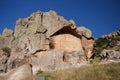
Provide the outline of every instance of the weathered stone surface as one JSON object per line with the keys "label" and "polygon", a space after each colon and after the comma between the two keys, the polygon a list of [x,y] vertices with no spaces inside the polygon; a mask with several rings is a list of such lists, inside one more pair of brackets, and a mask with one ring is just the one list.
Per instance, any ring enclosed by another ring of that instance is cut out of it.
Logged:
{"label": "weathered stone surface", "polygon": [[21,19],[20,19],[16,22],[16,26],[14,36],[17,37],[22,36],[24,34],[30,35],[31,34],[35,34],[36,32],[41,33],[45,33],[46,31],[46,36],[49,37],[54,33],[63,27],[69,25],[67,24],[71,24],[70,22],[66,20],[62,17],[57,15],[57,14],[56,12],[51,10],[52,11],[42,13],[42,12],[37,11],[36,13],[31,14],[31,16],[27,18]]}
{"label": "weathered stone surface", "polygon": [[[8,61],[10,55],[8,55],[8,53],[4,52],[2,50],[0,50],[0,73],[4,73],[7,72],[7,61]],[[10,53],[9,54],[10,54]]]}
{"label": "weathered stone surface", "polygon": [[5,64],[1,64],[0,62],[0,73],[5,73],[7,70],[7,65]]}
{"label": "weathered stone surface", "polygon": [[11,43],[14,38],[13,35],[13,31],[9,29],[5,28],[1,36],[0,37],[0,49],[4,47],[10,47],[11,49]]}
{"label": "weathered stone surface", "polygon": [[109,50],[104,49],[101,53],[100,55],[102,58],[103,59],[113,60],[120,59],[120,52],[119,51]]}
{"label": "weathered stone surface", "polygon": [[6,80],[22,80],[32,76],[32,72],[31,67],[29,64],[24,64],[26,65],[20,66],[20,67],[13,70],[7,73]]}
{"label": "weathered stone surface", "polygon": [[45,35],[43,34],[37,34],[35,35],[31,35],[27,37],[28,36],[24,36],[20,39],[19,40],[18,47],[19,47],[24,50],[28,51],[29,53],[33,53],[37,51],[38,50],[44,50],[45,48],[44,49],[45,39]]}
{"label": "weathered stone surface", "polygon": [[118,35],[118,33],[116,32],[111,32],[108,36],[112,38],[113,37],[119,36]]}
{"label": "weathered stone surface", "polygon": [[92,36],[92,32],[88,29],[83,26],[79,27],[78,27],[76,31],[78,32],[78,34],[82,35],[88,38],[91,38]]}
{"label": "weathered stone surface", "polygon": [[69,20],[69,22],[73,24],[73,29],[76,28],[76,22],[75,24],[74,20]]}
{"label": "weathered stone surface", "polygon": [[[44,53],[41,57],[31,57],[31,64],[33,65],[32,70],[33,70],[33,74],[35,74],[40,70],[45,71],[49,71],[60,70],[73,67],[78,67],[82,64],[80,63],[84,63],[85,65],[86,62],[84,58],[85,58],[84,53],[84,51],[79,51],[69,52],[65,52],[62,50],[52,50],[48,51],[45,55]],[[68,55],[68,61],[65,61],[66,57],[64,56]]]}
{"label": "weathered stone surface", "polygon": [[75,51],[69,52],[65,52],[63,56],[63,61],[70,63],[72,65],[77,65],[82,63],[86,63],[86,59],[85,54],[83,50],[79,51]]}
{"label": "weathered stone surface", "polygon": [[42,24],[43,25],[47,27],[47,31],[46,36],[49,37],[56,32],[65,26],[70,25],[68,24],[72,24],[66,20],[62,17],[57,15],[57,13],[56,12],[51,10],[51,11],[43,13],[43,17]]}
{"label": "weathered stone surface", "polygon": [[32,73],[31,66],[28,64],[24,64],[26,65],[21,66],[18,68],[16,68],[7,73],[4,74],[0,74],[0,80],[23,80],[27,79],[33,75]]}
{"label": "weathered stone surface", "polygon": [[[37,52],[37,51],[46,50],[45,40],[46,42],[45,37],[45,35],[43,34],[35,34],[37,35],[32,35],[28,36],[24,35],[20,38],[14,40],[12,43],[13,44],[11,48],[12,48],[11,55],[7,63],[8,63],[9,67],[9,69],[12,69],[12,65],[15,65],[14,62],[16,59],[19,59],[20,61],[29,56]],[[11,64],[11,68],[10,66]],[[18,64],[19,66],[19,63]]]}
{"label": "weathered stone surface", "polygon": [[14,35],[16,37],[20,37],[25,34],[26,35],[28,35],[35,34],[37,30],[38,29],[41,27],[42,30],[39,30],[37,31],[41,32],[40,31],[44,32],[42,31],[44,28],[44,26],[42,26],[41,22],[41,18],[42,12],[39,12],[38,10],[38,12],[31,14],[30,17],[26,18],[20,19],[16,22],[16,25]]}
{"label": "weathered stone surface", "polygon": [[[90,56],[91,58],[91,53],[93,46],[92,40],[90,40],[92,36],[92,35],[91,31],[87,29],[82,27],[77,29],[75,22],[72,20],[68,21],[61,16],[59,16],[56,12],[51,10],[52,11],[46,12],[42,12],[38,11],[33,13],[28,17],[17,20],[15,30],[14,32],[10,30],[6,29],[4,30],[2,35],[0,37],[0,48],[5,47],[9,47],[11,50],[10,56],[8,57],[3,57],[5,56],[0,57],[2,63],[6,63],[5,64],[7,67],[7,71],[9,71],[12,69],[17,68],[27,63],[31,63],[33,65],[32,70],[33,68],[33,74],[37,73],[37,72],[39,69],[44,70],[48,70],[46,71],[53,70],[58,70],[72,67],[76,67],[76,66],[81,64],[81,58],[84,62],[85,60],[85,55],[84,55],[86,52],[90,54],[89,58]],[[50,49],[50,42],[54,43],[54,50]],[[82,37],[83,35],[85,38],[84,40]],[[65,57],[65,61],[64,62],[63,57]],[[3,70],[2,68],[3,64],[1,64],[0,65],[2,65],[1,68]],[[16,72],[15,75],[17,75]],[[0,53],[1,55],[1,50]],[[77,52],[72,52],[75,51]],[[63,54],[66,53],[68,54]],[[84,50],[83,48],[84,46]]]}
{"label": "weathered stone surface", "polygon": [[9,29],[5,28],[2,34],[2,36],[7,37],[12,35],[13,33],[13,31]]}
{"label": "weathered stone surface", "polygon": [[120,36],[120,30],[118,28],[118,31],[109,33],[108,35],[103,35],[102,38],[116,38]]}
{"label": "weathered stone surface", "polygon": [[6,74],[0,74],[0,80],[6,80]]}
{"label": "weathered stone surface", "polygon": [[91,56],[94,54],[92,53],[94,46],[94,39],[93,38],[89,39],[85,38],[87,37],[82,36],[81,42],[86,55],[88,59],[92,57]]}
{"label": "weathered stone surface", "polygon": [[35,74],[38,70],[47,71],[59,69],[61,69],[62,66],[64,66],[63,63],[63,55],[64,51],[60,50],[51,50],[53,51],[49,51],[45,54],[38,58],[39,57],[32,57],[31,60],[31,64],[33,65],[32,70],[33,70],[33,74]]}
{"label": "weathered stone surface", "polygon": [[67,52],[75,51],[79,51],[83,50],[82,47],[81,41],[80,38],[77,37],[71,34],[58,34],[60,35],[56,35],[52,37],[53,44],[55,49],[69,51]]}

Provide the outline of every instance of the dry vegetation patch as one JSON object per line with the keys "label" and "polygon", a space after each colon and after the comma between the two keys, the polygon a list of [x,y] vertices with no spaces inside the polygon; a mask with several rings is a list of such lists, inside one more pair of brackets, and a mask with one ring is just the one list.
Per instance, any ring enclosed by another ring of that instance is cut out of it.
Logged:
{"label": "dry vegetation patch", "polygon": [[36,75],[33,80],[37,80],[38,77],[44,77],[45,80],[120,80],[120,75],[119,77],[120,73],[120,63],[111,63],[107,64],[102,64],[100,65],[96,64],[92,64],[87,66],[83,66],[79,68],[75,68],[58,71],[50,72],[41,72]]}

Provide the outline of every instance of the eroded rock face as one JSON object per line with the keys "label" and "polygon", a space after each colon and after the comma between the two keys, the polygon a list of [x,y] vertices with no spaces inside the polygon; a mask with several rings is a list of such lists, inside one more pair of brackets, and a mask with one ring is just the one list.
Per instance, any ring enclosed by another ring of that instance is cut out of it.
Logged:
{"label": "eroded rock face", "polygon": [[92,36],[92,32],[88,29],[83,26],[79,27],[78,27],[76,31],[78,32],[78,34],[82,35],[88,38],[91,38]]}
{"label": "eroded rock face", "polygon": [[7,72],[7,62],[9,58],[9,56],[5,55],[8,53],[6,53],[2,51],[1,50],[0,57],[0,73],[3,73]]}
{"label": "eroded rock face", "polygon": [[77,37],[71,34],[58,34],[60,35],[56,35],[52,37],[53,44],[55,49],[57,49],[67,51],[69,52],[74,51],[79,51],[83,50],[82,47],[81,41],[80,38]]}
{"label": "eroded rock face", "polygon": [[31,14],[31,16],[27,18],[21,19],[20,19],[16,22],[16,26],[14,36],[17,37],[24,35],[24,34],[29,35],[37,33],[45,33],[46,31],[46,36],[49,37],[53,34],[58,30],[65,26],[68,26],[66,25],[70,24],[70,22],[66,20],[62,17],[57,15],[57,14],[56,12],[51,10],[52,11],[47,12],[43,12],[45,13],[38,11],[35,13]]}
{"label": "eroded rock face", "polygon": [[0,80],[23,80],[27,79],[33,75],[32,72],[32,70],[30,69],[32,69],[30,65],[28,64],[24,65],[23,65],[18,68],[16,68],[7,73],[3,74],[0,74]]}
{"label": "eroded rock face", "polygon": [[0,37],[0,48],[7,47],[11,47],[12,40],[14,39],[13,35],[13,31],[9,29],[5,28],[1,36]]}
{"label": "eroded rock face", "polygon": [[68,25],[71,24],[70,22],[66,20],[62,17],[57,15],[57,13],[56,12],[51,10],[51,11],[43,13],[43,18],[42,23],[45,27],[46,26],[47,29],[46,36],[49,37],[57,31],[63,27]]}
{"label": "eroded rock face", "polygon": [[9,29],[5,28],[2,35],[3,36],[7,37],[5,36],[11,36],[13,33],[13,31]]}
{"label": "eroded rock face", "polygon": [[92,51],[94,47],[94,39],[92,38],[88,39],[85,37],[83,35],[81,40],[83,48],[88,59],[91,58],[92,54],[93,55]]}
{"label": "eroded rock face", "polygon": [[32,73],[31,66],[28,64],[24,65],[23,65],[18,68],[15,69],[7,73],[7,77],[6,80],[22,80],[32,76]]}
{"label": "eroded rock face", "polygon": [[120,52],[119,51],[109,50],[104,49],[101,53],[100,55],[102,59],[113,60],[115,60],[120,59]]}
{"label": "eroded rock face", "polygon": [[[86,61],[86,59],[85,54],[89,54],[91,55],[86,56],[90,58],[92,53],[91,52],[93,48],[93,41],[94,40],[88,39],[92,37],[92,35],[91,31],[85,28],[77,28],[75,22],[72,20],[68,21],[61,16],[59,16],[56,12],[51,10],[52,11],[46,12],[42,12],[38,11],[33,13],[28,17],[26,18],[18,19],[16,23],[15,31],[10,30],[6,29],[4,30],[2,35],[0,35],[0,48],[4,47],[8,47],[11,49],[10,56],[1,56],[0,57],[1,62],[4,62],[4,64],[0,64],[0,69],[4,70],[6,70],[2,72],[7,72],[13,69],[29,63],[33,65],[32,66],[33,74],[37,73],[37,72],[39,69],[47,71],[52,70],[58,70],[73,67],[75,67],[83,62],[84,64]],[[50,44],[51,40],[54,46],[54,50],[50,48]],[[13,72],[9,75],[12,76],[19,75]],[[2,51],[0,49],[0,56],[2,53]],[[58,32],[60,33],[56,35],[54,34]],[[4,65],[5,65],[4,69],[2,69]],[[19,70],[15,70],[18,72],[19,72]],[[10,77],[9,78],[12,80],[12,78]],[[20,68],[21,70],[23,69],[21,68]],[[22,74],[21,71],[20,74]]]}
{"label": "eroded rock face", "polygon": [[103,36],[97,39],[96,38],[95,45],[93,52],[97,55],[100,55],[101,56],[101,60],[104,60],[102,61],[106,60],[110,61],[108,60],[119,61],[120,59],[120,30],[117,31],[113,32],[112,32],[107,35],[103,35]]}
{"label": "eroded rock face", "polygon": [[0,74],[0,80],[6,80],[6,74]]}
{"label": "eroded rock face", "polygon": [[[48,71],[60,70],[74,67],[78,67],[82,65],[82,64],[86,64],[86,60],[85,58],[84,51],[80,51],[66,52],[62,50],[52,50],[48,51],[45,55],[44,53],[41,57],[31,57],[31,64],[33,65],[32,70],[33,70],[33,74],[35,74],[39,71],[37,70]],[[66,57],[67,56],[69,57]]]}
{"label": "eroded rock face", "polygon": [[7,65],[8,67],[7,62],[8,61],[11,54],[11,45],[13,44],[11,44],[14,38],[13,35],[13,31],[6,28],[6,30],[5,28],[1,36],[0,37],[0,73],[4,73],[7,72]]}

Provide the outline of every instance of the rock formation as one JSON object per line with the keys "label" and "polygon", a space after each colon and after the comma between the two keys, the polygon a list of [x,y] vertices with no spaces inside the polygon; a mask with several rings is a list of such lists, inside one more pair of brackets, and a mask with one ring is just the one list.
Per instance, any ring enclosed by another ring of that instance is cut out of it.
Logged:
{"label": "rock formation", "polygon": [[78,34],[84,36],[88,38],[91,38],[92,36],[92,32],[88,29],[83,26],[79,27],[77,29]]}
{"label": "rock formation", "polygon": [[[42,12],[38,11],[33,13],[28,17],[26,18],[18,19],[16,23],[15,29],[14,31],[7,29],[4,30],[2,35],[0,35],[0,49],[1,47],[0,54],[0,72],[7,72],[12,70],[10,69],[15,69],[25,64],[31,64],[32,66],[32,68],[33,74],[37,73],[38,70],[49,71],[54,70],[58,70],[67,68],[80,66],[81,64],[86,63],[87,59],[88,59],[93,55],[92,52],[94,43],[94,39],[90,30],[84,27],[77,27],[74,21],[72,20],[68,21],[61,16],[59,16],[56,12],[51,10],[52,11],[46,12]],[[9,57],[8,55],[5,55],[9,53]]]}
{"label": "rock formation", "polygon": [[0,80],[22,80],[26,79],[26,80],[33,75],[32,72],[31,66],[28,64],[24,64],[26,65],[23,65],[10,71],[10,72],[4,74],[0,74]]}
{"label": "rock formation", "polygon": [[111,50],[105,50],[105,49],[101,52],[100,57],[101,55],[102,59],[115,60],[116,60],[120,59],[120,52],[119,51]]}
{"label": "rock formation", "polygon": [[48,71],[61,70],[74,67],[78,67],[84,64],[86,64],[86,60],[85,58],[84,51],[78,51],[66,52],[63,50],[51,50],[49,51],[45,54],[40,57],[34,57],[36,56],[32,57],[31,58],[31,64],[33,65],[32,70],[33,70],[33,74],[35,74],[39,71],[38,70],[44,71]]}
{"label": "rock formation", "polygon": [[99,55],[100,56],[102,60],[120,60],[120,30],[119,30],[115,32],[111,32],[111,33],[107,35],[103,35],[102,37],[97,39],[95,42],[96,42],[95,45],[93,52],[97,55]]}

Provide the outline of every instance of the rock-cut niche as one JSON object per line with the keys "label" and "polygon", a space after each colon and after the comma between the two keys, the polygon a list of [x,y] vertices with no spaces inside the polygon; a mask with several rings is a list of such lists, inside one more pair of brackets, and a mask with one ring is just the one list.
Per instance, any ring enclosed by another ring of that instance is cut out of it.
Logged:
{"label": "rock-cut niche", "polygon": [[59,30],[51,36],[50,41],[50,46],[49,44],[50,47],[55,49],[62,50],[69,52],[74,51],[81,51],[82,50],[81,37],[81,36],[76,33],[75,29],[71,29],[71,27],[65,27]]}

